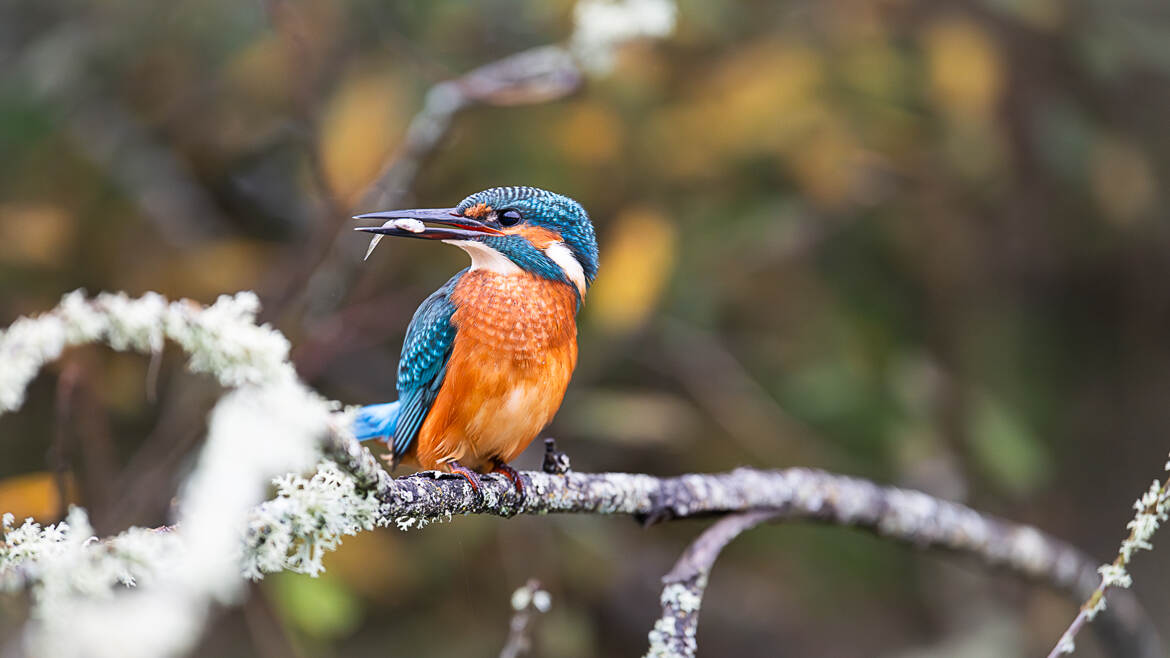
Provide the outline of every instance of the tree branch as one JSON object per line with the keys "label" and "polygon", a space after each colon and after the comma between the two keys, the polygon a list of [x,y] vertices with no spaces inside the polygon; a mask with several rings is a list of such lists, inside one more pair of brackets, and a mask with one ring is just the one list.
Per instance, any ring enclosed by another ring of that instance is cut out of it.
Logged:
{"label": "tree branch", "polygon": [[[325,453],[378,501],[378,523],[408,529],[457,515],[484,514],[507,518],[520,514],[577,513],[631,515],[641,519],[671,519],[765,510],[778,521],[811,521],[853,527],[920,548],[943,549],[969,555],[986,564],[1053,586],[1078,603],[1088,597],[1098,584],[1095,562],[1072,546],[1037,529],[988,516],[963,505],[934,498],[922,492],[878,485],[866,480],[804,468],[765,471],[747,468],[716,474],[689,474],[665,479],[643,474],[524,472],[525,493],[521,496],[503,476],[485,475],[480,496],[461,478],[448,478],[429,472],[393,479],[368,451],[350,437],[336,433],[326,438]],[[1134,597],[1119,591],[1101,635],[1106,643],[1132,656],[1162,656],[1160,637]],[[279,499],[258,507],[285,504]]]}
{"label": "tree branch", "polygon": [[665,586],[661,596],[662,615],[649,634],[650,647],[645,658],[693,657],[697,649],[696,635],[701,602],[708,580],[710,571],[723,548],[742,533],[780,514],[778,510],[758,510],[725,516],[702,533],[686,550],[663,580]]}
{"label": "tree branch", "polygon": [[532,650],[531,625],[535,617],[548,611],[551,601],[549,593],[542,589],[541,583],[535,579],[529,579],[525,585],[514,592],[511,599],[511,606],[514,612],[509,624],[509,633],[505,645],[499,654],[500,658],[519,658]]}
{"label": "tree branch", "polygon": [[[1155,480],[1147,492],[1140,497],[1134,505],[1137,515],[1126,527],[1132,531],[1122,543],[1120,551],[1112,563],[1099,567],[1100,582],[1093,590],[1066,631],[1062,635],[1047,658],[1056,658],[1061,655],[1071,653],[1075,650],[1075,639],[1080,630],[1106,607],[1106,591],[1117,586],[1125,588],[1131,587],[1132,579],[1127,569],[1134,553],[1140,550],[1152,550],[1152,536],[1162,523],[1170,520],[1170,479],[1163,483]],[[1165,470],[1170,471],[1170,462],[1166,462]]]}

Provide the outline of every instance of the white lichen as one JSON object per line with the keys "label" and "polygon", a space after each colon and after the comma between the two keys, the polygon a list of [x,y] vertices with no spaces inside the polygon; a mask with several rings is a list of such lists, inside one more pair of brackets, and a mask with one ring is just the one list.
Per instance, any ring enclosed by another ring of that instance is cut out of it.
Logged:
{"label": "white lichen", "polygon": [[521,612],[531,608],[541,613],[547,612],[551,607],[551,595],[541,587],[540,582],[534,579],[514,591],[510,599],[511,608],[516,612]]}
{"label": "white lichen", "polygon": [[542,589],[537,589],[532,595],[532,605],[538,612],[547,613],[551,608],[552,601],[550,593]]}
{"label": "white lichen", "polygon": [[264,551],[283,545],[281,557],[247,554],[242,550],[252,508],[264,498],[273,476],[306,470],[319,460],[319,440],[331,429],[330,416],[338,405],[320,398],[300,384],[288,359],[289,343],[278,331],[254,323],[260,304],[252,292],[222,297],[207,308],[188,301],[169,302],[153,292],[136,299],[121,293],[100,295],[90,300],[78,291],[65,296],[56,309],[35,318],[20,318],[0,335],[0,414],[20,408],[28,385],[42,367],[72,345],[102,341],[114,349],[157,354],[169,338],[187,352],[189,370],[208,373],[233,390],[217,404],[210,421],[208,437],[194,470],[180,490],[176,530],[132,528],[110,538],[96,539],[83,509],[73,507],[64,522],[43,527],[30,519],[17,527],[11,513],[1,517],[0,586],[6,589],[26,588],[33,603],[23,640],[29,655],[120,657],[180,655],[197,641],[213,603],[236,602],[243,591],[242,573],[253,575],[269,563],[310,573],[319,573],[321,552],[337,545],[341,534],[373,526],[377,507],[367,496],[359,496],[350,478],[328,463],[304,486],[292,479],[277,489],[297,507],[289,525],[280,527]]}
{"label": "white lichen", "polygon": [[287,570],[316,576],[324,571],[324,553],[337,549],[343,537],[386,524],[379,514],[379,502],[372,492],[359,492],[354,478],[330,461],[324,461],[310,478],[292,474],[275,479],[277,495],[274,500],[258,508],[248,523],[248,534],[264,537],[263,542],[248,542],[249,549],[243,557],[243,572],[248,578],[259,579],[265,573]]}
{"label": "white lichen", "polygon": [[56,309],[33,318],[20,318],[0,334],[0,404],[0,413],[16,410],[22,404],[27,386],[45,364],[59,357],[65,348],[89,342],[103,342],[115,349],[153,353],[162,349],[164,339],[174,340],[190,357],[189,367],[192,371],[211,373],[226,387],[280,380],[295,381],[295,374],[288,360],[289,343],[280,333],[266,326],[257,326],[254,319],[259,309],[258,297],[250,291],[221,297],[211,306],[205,308],[188,301],[168,302],[157,293],[148,293],[134,300],[123,293],[104,293],[88,301],[80,290],[66,295]]}
{"label": "white lichen", "polygon": [[699,611],[702,601],[702,594],[706,585],[707,576],[702,574],[695,583],[689,585],[684,583],[675,583],[668,585],[664,588],[660,598],[661,604],[665,607],[673,608],[685,613],[693,613]]}
{"label": "white lichen", "polygon": [[[1170,478],[1164,483],[1155,479],[1149,488],[1133,505],[1136,515],[1126,526],[1130,533],[1122,542],[1115,560],[1098,568],[1101,580],[1095,591],[1083,605],[1077,617],[1063,634],[1049,656],[1071,654],[1075,649],[1074,637],[1085,624],[1106,608],[1106,591],[1113,587],[1130,588],[1134,582],[1127,568],[1135,552],[1153,549],[1152,538],[1159,526],[1170,518]],[[1170,471],[1170,460],[1164,466],[1165,471]]]}
{"label": "white lichen", "polygon": [[176,536],[167,532],[134,527],[103,542],[94,537],[85,510],[73,506],[64,521],[44,527],[28,518],[20,527],[13,527],[12,514],[6,514],[3,520],[3,541],[0,545],[0,589],[12,590],[33,583],[32,592],[34,596],[33,618],[43,620],[70,606],[73,601],[82,598],[109,599],[119,587],[129,587],[152,582],[156,575],[170,566],[169,559],[176,547]]}
{"label": "white lichen", "polygon": [[700,572],[688,581],[668,583],[664,588],[660,597],[663,613],[648,635],[649,645],[645,658],[674,658],[695,656],[696,646],[697,618],[708,579],[708,572]]}
{"label": "white lichen", "polygon": [[612,70],[616,57],[616,50],[620,45],[638,38],[653,37],[660,38],[670,35],[674,30],[677,17],[677,6],[673,0],[579,0],[574,9],[574,31],[570,42],[571,50],[587,70],[601,75]]}

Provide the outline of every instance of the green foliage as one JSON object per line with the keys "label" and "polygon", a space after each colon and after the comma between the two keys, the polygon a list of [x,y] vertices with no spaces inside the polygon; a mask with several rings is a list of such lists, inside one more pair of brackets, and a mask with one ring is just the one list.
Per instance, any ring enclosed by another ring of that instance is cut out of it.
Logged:
{"label": "green foliage", "polygon": [[282,617],[299,631],[316,640],[331,640],[345,637],[359,627],[363,620],[363,605],[345,583],[329,576],[314,577],[284,572],[272,576],[265,583]]}
{"label": "green foliage", "polygon": [[1002,404],[993,399],[985,397],[978,400],[972,412],[969,430],[972,452],[977,464],[998,484],[1015,495],[1026,495],[1044,486],[1051,478],[1051,460],[1039,438],[1029,430],[1023,419]]}

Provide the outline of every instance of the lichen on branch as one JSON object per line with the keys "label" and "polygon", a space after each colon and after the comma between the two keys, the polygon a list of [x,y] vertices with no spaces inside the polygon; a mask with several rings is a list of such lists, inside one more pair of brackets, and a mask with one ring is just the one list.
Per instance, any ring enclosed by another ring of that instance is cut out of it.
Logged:
{"label": "lichen on branch", "polygon": [[64,522],[45,528],[28,519],[18,526],[10,515],[4,516],[0,553],[0,586],[27,589],[33,598],[30,619],[19,641],[29,655],[121,657],[181,655],[197,642],[212,605],[236,602],[242,594],[240,539],[253,506],[265,498],[272,477],[307,470],[320,460],[320,440],[331,432],[337,406],[311,392],[298,381],[288,357],[289,343],[278,331],[255,323],[259,302],[252,292],[223,297],[207,308],[190,301],[169,302],[153,292],[133,300],[125,294],[102,294],[91,300],[78,291],[65,296],[56,308],[37,317],[20,319],[0,334],[0,361],[12,365],[0,370],[0,414],[20,408],[28,385],[42,367],[72,345],[101,342],[115,349],[157,354],[169,339],[187,352],[189,370],[207,373],[232,390],[219,401],[212,413],[207,440],[179,495],[176,530],[166,531],[132,528],[102,541],[94,537],[83,509],[73,508]]}
{"label": "lichen on branch", "polygon": [[[1117,556],[1113,562],[1098,567],[1100,582],[1083,603],[1076,616],[1049,654],[1049,658],[1055,658],[1060,655],[1073,653],[1076,647],[1075,639],[1081,629],[1106,608],[1106,592],[1113,587],[1129,588],[1132,584],[1132,577],[1128,571],[1129,564],[1135,552],[1142,550],[1153,550],[1152,537],[1161,524],[1170,519],[1170,477],[1164,482],[1155,479],[1147,491],[1133,503],[1136,515],[1125,527],[1131,532],[1122,542]],[[1163,467],[1170,473],[1170,460]]]}

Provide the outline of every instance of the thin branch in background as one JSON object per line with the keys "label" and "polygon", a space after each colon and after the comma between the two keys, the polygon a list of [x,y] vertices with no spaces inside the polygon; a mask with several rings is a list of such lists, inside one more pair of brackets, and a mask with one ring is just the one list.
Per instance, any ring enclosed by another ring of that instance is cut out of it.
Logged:
{"label": "thin branch in background", "polygon": [[103,61],[116,37],[110,30],[97,27],[83,18],[59,27],[21,50],[5,62],[5,72],[27,82],[27,88],[35,90],[38,102],[69,109],[63,118],[63,125],[71,144],[77,152],[105,173],[156,228],[157,235],[167,243],[178,247],[189,246],[224,232],[229,224],[214,199],[208,194],[184,159],[173,147],[156,139],[141,117],[129,106],[109,96],[94,81],[102,78],[94,72],[95,62]]}
{"label": "thin branch in background", "polygon": [[330,256],[334,239],[349,220],[345,205],[330,184],[321,151],[318,90],[315,73],[321,68],[308,44],[306,22],[298,7],[284,0],[264,0],[263,5],[270,24],[282,41],[288,72],[295,78],[293,86],[296,101],[297,121],[311,180],[318,196],[317,213],[313,228],[305,238],[290,249],[282,264],[274,268],[266,283],[264,318],[278,318],[297,297],[316,268]]}
{"label": "thin branch in background", "polygon": [[387,332],[401,329],[401,319],[397,314],[387,313],[387,309],[399,308],[406,309],[408,303],[400,291],[391,291],[361,302],[352,304],[314,322],[308,329],[308,334],[293,348],[292,357],[302,378],[311,382],[331,364],[336,363],[339,357],[384,343]]}
{"label": "thin branch in background", "polygon": [[59,503],[58,518],[64,518],[69,500],[69,486],[68,482],[72,468],[72,451],[70,447],[70,429],[72,425],[75,393],[82,373],[80,364],[73,360],[64,366],[57,382],[55,405],[55,423],[53,439],[47,454],[47,462],[52,470]]}
{"label": "thin branch in background", "polygon": [[84,101],[73,104],[77,110],[68,123],[73,143],[86,157],[105,170],[132,199],[141,212],[156,225],[158,235],[168,243],[178,246],[189,246],[227,231],[230,223],[181,155],[167,145],[154,140],[149,130],[131,108],[94,93],[82,92]]}
{"label": "thin branch in background", "polygon": [[[360,210],[392,208],[403,203],[422,166],[438,149],[458,112],[475,105],[516,105],[545,103],[576,93],[584,79],[571,56],[558,46],[545,46],[518,53],[477,68],[459,77],[435,84],[426,92],[422,107],[409,123],[402,145],[390,156],[377,176],[358,197]],[[349,279],[360,264],[358,243],[351,249],[341,249],[339,244],[346,232],[342,230],[349,222],[348,213],[343,213],[337,225],[325,241],[325,254],[348,253],[352,257],[333,262],[324,259],[306,264],[294,279],[303,287],[317,274],[328,280]],[[330,272],[319,271],[328,263]],[[288,290],[295,290],[290,281]]]}
{"label": "thin branch in background", "polygon": [[546,103],[563,98],[577,91],[583,82],[583,76],[568,52],[558,46],[543,46],[518,53],[477,68],[459,77],[436,84],[426,93],[422,110],[410,121],[403,144],[361,196],[362,207],[383,208],[404,197],[426,158],[433,153],[447,132],[456,113],[474,104],[509,106]]}
{"label": "thin branch in background", "polygon": [[145,379],[145,395],[148,403],[153,404],[157,401],[158,384],[161,373],[164,353],[160,350],[151,353]]}
{"label": "thin branch in background", "polygon": [[764,463],[774,463],[778,453],[791,457],[793,452],[804,453],[800,463],[814,463],[832,448],[833,443],[818,436],[817,432],[789,414],[756,379],[718,337],[679,320],[666,319],[657,327],[661,340],[655,341],[662,354],[654,358],[638,357],[646,366],[674,375],[691,395],[696,404],[704,408],[734,441],[751,457]]}
{"label": "thin branch in background", "polygon": [[[1114,586],[1128,588],[1132,585],[1132,579],[1127,569],[1134,553],[1140,550],[1152,550],[1151,538],[1160,524],[1170,519],[1170,476],[1163,484],[1155,479],[1149,490],[1134,503],[1135,517],[1127,524],[1130,534],[1122,543],[1116,559],[1110,564],[1099,567],[1100,582],[1082,605],[1077,615],[1047,657],[1056,658],[1063,654],[1069,654],[1075,651],[1075,637],[1086,624],[1094,619],[1098,613],[1106,608],[1105,592]],[[1165,470],[1170,472],[1170,460],[1165,465]]]}
{"label": "thin branch in background", "polygon": [[143,440],[127,465],[117,475],[106,480],[115,496],[106,516],[111,525],[118,527],[143,523],[147,519],[157,523],[160,513],[166,510],[178,484],[178,476],[186,458],[198,447],[206,434],[206,417],[222,391],[211,382],[194,380],[186,382],[167,397],[155,426]]}
{"label": "thin branch in background", "polygon": [[[616,2],[580,1],[574,8],[573,32],[564,45],[550,44],[513,54],[432,86],[425,95],[422,107],[410,121],[402,145],[390,155],[371,184],[359,196],[358,209],[385,209],[403,204],[424,163],[437,152],[458,113],[475,105],[514,106],[548,103],[574,94],[583,86],[586,69],[600,76],[611,71],[617,47],[639,38],[662,38],[673,32],[677,9],[673,0],[644,0]],[[305,318],[328,316],[347,298],[370,288],[361,277],[355,282],[361,246],[342,248],[350,213],[341,208],[320,169],[319,140],[314,138],[308,148],[314,180],[326,201],[328,216],[319,222],[320,230],[267,279],[262,296],[265,300],[264,320],[279,318],[298,298],[308,302]],[[265,0],[271,23],[279,30],[295,29],[298,23],[282,16],[293,10],[282,0]],[[370,277],[375,270],[365,269],[363,277]],[[304,47],[299,57],[307,57]]]}
{"label": "thin branch in background", "polygon": [[[546,103],[569,95],[581,87],[583,76],[569,52],[557,46],[546,46],[511,55],[429,88],[422,107],[411,120],[402,145],[388,157],[377,176],[358,197],[360,208],[381,208],[395,206],[404,200],[422,165],[435,152],[450,129],[455,113],[472,105],[518,105]],[[268,280],[264,318],[278,318],[296,300],[315,287],[310,283],[327,263],[332,271],[322,278],[335,281],[340,273],[346,279],[360,262],[355,257],[341,262],[330,262],[350,221],[350,209],[331,187],[323,167],[315,90],[307,81],[297,87],[307,158],[313,181],[321,200],[322,212],[311,235],[298,246]],[[293,5],[283,0],[266,0],[265,5],[271,24],[289,45],[287,55],[293,71],[312,70],[312,55],[303,34],[304,20]],[[321,304],[336,303],[332,296]]]}
{"label": "thin branch in background", "polygon": [[575,93],[583,84],[583,75],[570,54],[560,46],[550,45],[527,50],[479,67],[459,77],[436,84],[427,92],[422,109],[410,122],[403,145],[391,158],[361,196],[363,207],[380,208],[390,205],[404,197],[423,162],[437,147],[447,132],[456,113],[474,104],[509,106],[539,104],[555,101]]}
{"label": "thin branch in background", "polygon": [[76,496],[85,501],[95,519],[100,519],[99,527],[106,527],[105,522],[109,520],[111,489],[108,485],[118,471],[116,451],[108,413],[102,400],[88,377],[94,366],[86,353],[70,354],[57,383],[54,440],[49,449],[48,462],[53,470],[60,503],[60,511],[57,518],[64,518],[71,500]]}
{"label": "thin branch in background", "polygon": [[500,658],[518,658],[529,653],[533,647],[531,626],[536,616],[547,612],[551,605],[551,598],[548,592],[543,589],[540,582],[535,579],[529,579],[525,585],[514,592],[511,598],[511,606],[514,612],[510,621],[508,637],[500,653]]}
{"label": "thin branch in background", "polygon": [[[426,93],[422,107],[409,124],[402,145],[388,159],[375,179],[358,197],[360,208],[383,208],[397,205],[405,198],[422,165],[437,150],[458,112],[472,105],[520,105],[546,103],[572,94],[582,85],[583,75],[569,52],[558,46],[544,46],[509,56],[433,86]],[[337,250],[338,242],[350,220],[348,209],[331,188],[323,169],[316,121],[306,118],[307,146],[310,169],[324,207],[324,215],[317,223],[318,228],[270,279],[272,292],[266,295],[265,318],[277,317],[309,287],[310,280]],[[281,32],[291,31],[289,41],[300,43],[294,27],[300,23],[286,16],[294,11],[278,0],[265,3],[274,26]],[[301,91],[302,112],[310,116],[308,92]],[[308,58],[307,47],[294,47],[290,57]],[[347,268],[351,272],[357,261],[352,258]],[[336,263],[335,268],[347,267]]]}
{"label": "thin branch in background", "polygon": [[696,635],[701,604],[711,569],[724,547],[742,533],[768,520],[781,515],[780,511],[763,509],[728,515],[707,528],[686,550],[663,580],[664,588],[661,597],[662,615],[649,634],[649,648],[645,658],[689,658],[695,655],[697,648]]}

